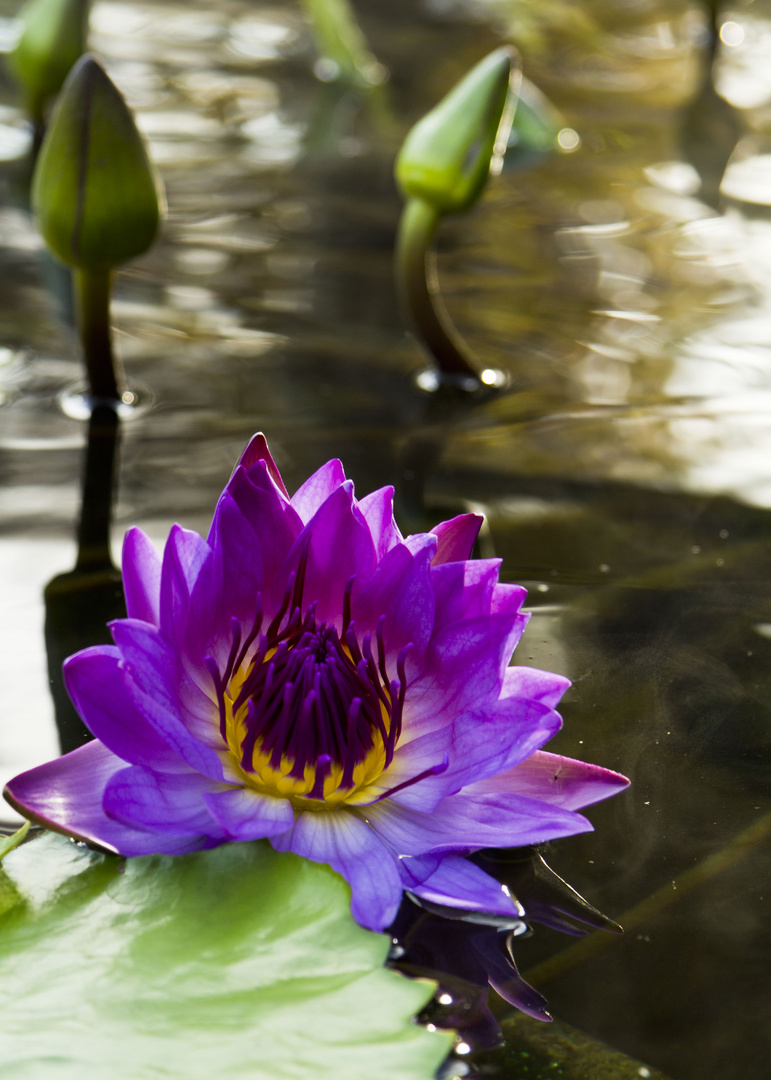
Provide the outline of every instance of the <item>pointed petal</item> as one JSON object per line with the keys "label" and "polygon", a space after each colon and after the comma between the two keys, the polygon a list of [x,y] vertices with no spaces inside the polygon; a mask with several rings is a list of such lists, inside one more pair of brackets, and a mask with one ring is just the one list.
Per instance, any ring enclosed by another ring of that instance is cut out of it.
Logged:
{"label": "pointed petal", "polygon": [[337,458],[329,461],[308,478],[290,500],[292,506],[306,525],[333,492],[345,482],[345,476],[342,464]]}
{"label": "pointed petal", "polygon": [[450,562],[467,560],[471,557],[471,553],[483,521],[482,515],[470,513],[461,515],[437,525],[431,532],[438,537],[438,544],[436,554],[433,561],[435,565]]}
{"label": "pointed petal", "polygon": [[[489,615],[501,560],[495,559],[448,563],[431,567],[431,579],[436,601],[435,632],[447,625],[463,619]],[[520,590],[524,600],[525,590]]]}
{"label": "pointed petal", "polygon": [[209,545],[196,533],[174,524],[164,550],[161,576],[159,625],[162,632],[171,640],[178,640],[187,623],[190,593],[198,577],[202,565],[210,553]]}
{"label": "pointed petal", "polygon": [[387,486],[372,492],[358,502],[358,506],[368,525],[372,536],[378,562],[395,546],[403,541],[402,535],[394,519],[393,508],[394,486]]}
{"label": "pointed petal", "polygon": [[125,763],[97,741],[92,741],[64,756],[21,774],[8,783],[4,793],[11,805],[21,813],[44,826],[94,844],[114,853],[129,856],[160,853],[177,854],[199,850],[212,844],[206,836],[184,836],[144,830],[121,824],[105,814],[102,803],[105,788],[112,775],[125,768]]}
{"label": "pointed petal", "polygon": [[349,579],[355,578],[359,588],[369,579],[375,567],[375,553],[371,535],[364,519],[354,504],[352,483],[347,481],[331,494],[299,535],[280,572],[272,594],[273,603],[278,603],[290,572],[298,569],[302,558],[306,558],[303,595],[305,604],[316,603],[316,623],[324,621],[341,631],[342,625],[343,600]]}
{"label": "pointed petal", "polygon": [[577,810],[614,795],[629,786],[629,780],[620,774],[601,767],[559,755],[538,750],[515,767],[488,779],[476,781],[464,789],[464,793],[479,794],[512,792],[571,810]]}
{"label": "pointed petal", "polygon": [[263,462],[273,482],[281,493],[288,499],[289,497],[280,473],[269,450],[265,435],[260,432],[253,436],[240,458],[238,464],[248,471]]}
{"label": "pointed petal", "polygon": [[381,561],[368,583],[354,595],[352,606],[353,622],[360,631],[375,631],[381,616],[385,616],[384,637],[388,661],[393,664],[401,651],[409,644],[413,646],[407,657],[407,669],[421,668],[433,629],[435,604],[430,575],[430,562],[433,552],[433,543],[425,537],[414,552],[404,543],[392,548]]}
{"label": "pointed petal", "polygon": [[555,708],[565,692],[571,685],[570,680],[558,674],[517,664],[508,667],[505,673],[502,698],[512,697],[525,698],[540,702],[550,708]]}
{"label": "pointed petal", "polygon": [[372,930],[381,931],[393,921],[401,901],[402,887],[395,859],[364,821],[344,810],[324,812],[305,812],[300,814],[292,830],[279,837],[272,838],[271,842],[277,850],[288,850],[317,862],[327,863],[347,880],[352,889],[351,912],[358,923]]}
{"label": "pointed petal", "polygon": [[122,565],[123,583],[128,616],[145,621],[157,626],[159,621],[161,566],[161,557],[150,539],[138,528],[130,528],[125,535],[123,544]]}

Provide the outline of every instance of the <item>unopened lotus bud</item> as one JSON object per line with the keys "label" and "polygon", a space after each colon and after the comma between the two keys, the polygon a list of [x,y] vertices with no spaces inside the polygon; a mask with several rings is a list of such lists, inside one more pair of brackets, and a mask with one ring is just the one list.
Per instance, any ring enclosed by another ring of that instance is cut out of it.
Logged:
{"label": "unopened lotus bud", "polygon": [[507,107],[516,52],[508,46],[494,51],[474,67],[435,108],[420,120],[408,134],[396,161],[396,177],[405,197],[421,199],[442,214],[466,210],[476,201],[487,179],[496,148],[504,148],[514,110]]}
{"label": "unopened lotus bud", "polygon": [[44,140],[33,179],[32,202],[40,232],[53,253],[66,264],[85,270],[109,269],[145,252],[155,239],[161,211],[162,189],[127,104],[94,56],[85,55],[72,70],[62,90]]}
{"label": "unopened lotus bud", "polygon": [[36,123],[42,123],[45,104],[58,94],[70,70],[84,52],[87,33],[88,0],[31,0],[21,10],[19,17],[23,28],[19,40],[7,59],[11,72],[23,87],[29,110]]}

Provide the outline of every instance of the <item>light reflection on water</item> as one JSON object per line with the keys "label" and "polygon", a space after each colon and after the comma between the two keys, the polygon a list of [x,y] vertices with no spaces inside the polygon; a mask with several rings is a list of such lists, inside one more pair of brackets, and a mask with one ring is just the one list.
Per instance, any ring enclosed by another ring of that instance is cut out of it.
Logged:
{"label": "light reflection on water", "polygon": [[[147,387],[154,406],[125,425],[115,540],[129,524],[143,524],[160,543],[174,519],[205,531],[214,501],[249,433],[264,427],[291,489],[327,457],[341,456],[361,491],[394,482],[405,528],[418,529],[475,504],[489,515],[484,554],[503,556],[505,578],[526,580],[535,614],[518,660],[562,671],[575,680],[557,748],[632,773],[632,794],[593,813],[597,834],[553,848],[554,866],[614,917],[699,859],[723,847],[769,804],[768,661],[769,588],[771,265],[767,211],[769,3],[734,13],[717,61],[717,87],[738,109],[725,111],[699,71],[707,26],[701,8],[685,2],[613,5],[552,0],[387,6],[374,0],[356,6],[392,82],[362,98],[312,79],[312,40],[295,7],[233,1],[224,8],[201,3],[95,3],[92,40],[134,107],[168,189],[169,215],[156,248],[120,274],[113,312],[130,386]],[[54,741],[42,638],[42,586],[71,565],[83,425],[56,406],[57,395],[81,378],[64,276],[43,256],[3,134],[23,131],[11,88],[0,90],[1,238],[0,468],[4,483],[0,562],[5,588],[0,772],[3,777],[51,755]],[[399,138],[459,74],[500,39],[489,13],[516,29],[528,75],[551,97],[581,141],[576,151],[505,168],[473,213],[440,228],[439,272],[448,309],[485,367],[506,371],[513,389],[471,409],[445,414],[411,379],[425,364],[397,314],[390,257],[399,206],[390,173]],[[767,987],[752,956],[767,925],[756,900],[758,875],[741,869],[558,984],[545,988],[559,1016],[680,1077],[716,1077],[738,1067],[750,1078],[766,1051]],[[545,934],[521,945],[532,965],[563,946]]]}

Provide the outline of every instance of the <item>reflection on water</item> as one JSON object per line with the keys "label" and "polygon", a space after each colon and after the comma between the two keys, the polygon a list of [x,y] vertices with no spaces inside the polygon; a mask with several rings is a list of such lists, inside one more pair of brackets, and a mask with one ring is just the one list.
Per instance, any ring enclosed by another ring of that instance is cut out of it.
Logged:
{"label": "reflection on water", "polygon": [[[676,1078],[761,1077],[770,1053],[768,1029],[768,853],[757,844],[681,896],[671,883],[731,845],[771,808],[769,673],[771,489],[771,229],[765,185],[771,136],[771,1],[738,2],[719,19],[713,86],[705,5],[679,1],[470,0],[355,4],[368,39],[392,80],[361,95],[314,79],[312,39],[295,4],[116,1],[92,7],[92,42],[137,113],[166,184],[170,214],[157,247],[118,276],[114,315],[129,386],[152,405],[125,424],[114,539],[131,523],[161,540],[174,520],[201,530],[248,434],[264,427],[290,489],[328,457],[341,456],[361,491],[395,482],[405,527],[420,528],[470,505],[488,513],[483,552],[503,556],[506,579],[527,581],[534,618],[517,660],[563,671],[575,681],[555,748],[631,774],[631,792],[591,813],[598,832],[553,845],[548,859],[581,893],[620,921],[649,895],[671,895],[620,941],[563,967],[542,986],[555,1017]],[[65,285],[43,253],[25,208],[24,125],[10,83],[0,80],[0,383],[1,567],[4,599],[0,771],[4,777],[51,756],[56,744],[43,647],[43,586],[71,564],[85,423],[63,413],[56,400],[82,378]],[[511,389],[466,408],[447,407],[413,381],[426,364],[397,313],[390,260],[399,208],[390,170],[405,130],[469,67],[510,31],[523,51],[526,75],[547,93],[581,141],[575,149],[503,169],[471,215],[442,223],[438,271],[447,306],[481,365],[508,373]],[[524,976],[564,950],[564,939],[541,929],[516,947]],[[13,0],[1,0],[0,49],[12,40]],[[500,1057],[484,1062],[485,1075],[506,1075]]]}

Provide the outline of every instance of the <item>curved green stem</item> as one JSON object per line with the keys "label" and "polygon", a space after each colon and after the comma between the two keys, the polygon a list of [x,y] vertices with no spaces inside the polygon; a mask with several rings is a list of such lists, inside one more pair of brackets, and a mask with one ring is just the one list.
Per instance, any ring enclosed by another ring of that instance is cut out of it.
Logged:
{"label": "curved green stem", "polygon": [[80,269],[74,270],[74,282],[78,323],[82,342],[90,392],[95,399],[114,402],[120,400],[122,378],[113,355],[110,328],[110,299],[112,272],[107,268],[98,270]]}
{"label": "curved green stem", "polygon": [[452,325],[440,296],[434,256],[431,245],[435,231],[441,215],[436,209],[421,199],[412,197],[407,201],[400,220],[396,251],[396,274],[404,302],[418,336],[433,355],[442,373],[448,380],[468,384],[473,380],[474,388],[479,387],[479,379],[467,355],[465,346]]}

